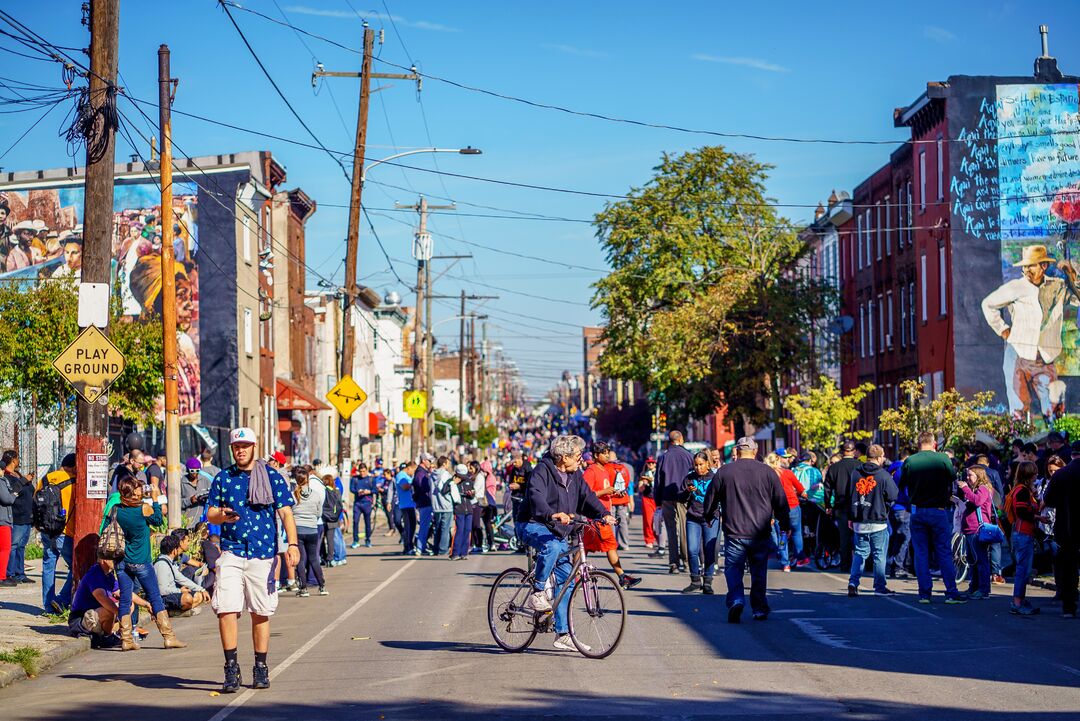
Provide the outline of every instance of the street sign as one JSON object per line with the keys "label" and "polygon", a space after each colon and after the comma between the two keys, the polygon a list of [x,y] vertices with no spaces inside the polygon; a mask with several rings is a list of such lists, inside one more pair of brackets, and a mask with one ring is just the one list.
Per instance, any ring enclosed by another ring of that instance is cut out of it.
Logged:
{"label": "street sign", "polygon": [[343,418],[348,419],[366,400],[368,396],[352,378],[347,375],[340,379],[338,383],[327,393],[326,398],[338,411]]}
{"label": "street sign", "polygon": [[86,456],[86,476],[87,482],[86,497],[104,499],[108,498],[109,472],[109,457],[105,454],[88,454]]}
{"label": "street sign", "polygon": [[72,385],[77,393],[89,403],[94,403],[103,395],[111,384],[123,373],[125,366],[125,357],[97,327],[89,326],[52,362],[54,367],[66,381]]}
{"label": "street sign", "polygon": [[667,434],[658,432],[654,432],[650,434],[650,441],[657,442],[666,440]]}
{"label": "street sign", "polygon": [[424,392],[416,390],[404,392],[403,401],[406,413],[412,418],[419,419],[425,416],[427,409],[427,400]]}

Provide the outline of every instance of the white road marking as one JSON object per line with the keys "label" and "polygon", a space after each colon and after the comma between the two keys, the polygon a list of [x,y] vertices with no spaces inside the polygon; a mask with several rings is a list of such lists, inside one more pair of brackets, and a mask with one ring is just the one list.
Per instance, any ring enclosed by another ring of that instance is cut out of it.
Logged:
{"label": "white road marking", "polygon": [[442,674],[454,670],[474,666],[479,662],[467,662],[449,666],[436,668],[431,670],[411,673],[392,678],[380,679],[373,681],[364,681],[365,687],[408,680],[411,680],[433,674]]}
{"label": "white road marking", "polygon": [[828,633],[821,626],[814,622],[807,619],[789,619],[813,640],[830,647],[848,650],[852,648],[849,643],[842,638],[833,634]]}
{"label": "white road marking", "polygon": [[[380,592],[388,586],[418,560],[414,559],[409,561],[355,603],[305,643],[271,671],[270,675],[271,681],[285,671],[326,637],[333,630]],[[257,693],[252,689],[248,689],[238,696],[209,720],[212,721],[223,721],[253,696]]]}
{"label": "white road marking", "polygon": [[[940,616],[890,596],[874,596],[880,598],[906,609],[937,620],[941,620]],[[843,583],[847,584],[848,579],[837,576],[823,571],[822,575]]]}
{"label": "white road marking", "polygon": [[795,614],[804,613],[815,613],[816,611],[812,609],[783,609],[779,610],[772,611],[773,615]]}

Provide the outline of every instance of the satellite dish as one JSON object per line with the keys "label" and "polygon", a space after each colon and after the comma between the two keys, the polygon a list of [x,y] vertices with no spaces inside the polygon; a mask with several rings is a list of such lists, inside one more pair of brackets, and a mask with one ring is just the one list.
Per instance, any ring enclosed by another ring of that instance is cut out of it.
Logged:
{"label": "satellite dish", "polygon": [[848,332],[852,330],[854,326],[854,318],[850,316],[845,315],[834,318],[828,325],[828,331],[835,335],[840,335]]}

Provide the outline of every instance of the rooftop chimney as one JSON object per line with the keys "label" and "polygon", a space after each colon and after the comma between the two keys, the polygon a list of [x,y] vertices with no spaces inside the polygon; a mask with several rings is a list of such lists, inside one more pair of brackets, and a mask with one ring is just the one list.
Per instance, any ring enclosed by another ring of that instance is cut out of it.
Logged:
{"label": "rooftop chimney", "polygon": [[824,216],[826,212],[825,209],[820,202],[815,210],[815,220],[817,220]]}
{"label": "rooftop chimney", "polygon": [[1039,30],[1041,38],[1041,47],[1042,55],[1035,59],[1034,74],[1036,81],[1046,83],[1054,83],[1061,82],[1063,75],[1057,65],[1057,60],[1049,55],[1048,44],[1048,26],[1044,24],[1039,26]]}

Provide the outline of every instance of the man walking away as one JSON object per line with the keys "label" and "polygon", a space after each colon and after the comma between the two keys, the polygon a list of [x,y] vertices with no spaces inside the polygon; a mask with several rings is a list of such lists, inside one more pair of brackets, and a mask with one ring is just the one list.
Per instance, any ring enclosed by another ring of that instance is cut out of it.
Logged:
{"label": "man walking away", "polygon": [[856,456],[858,451],[855,441],[847,440],[842,445],[842,459],[829,466],[824,477],[824,497],[826,512],[832,514],[838,526],[839,538],[839,550],[841,561],[841,571],[850,572],[852,557],[852,532],[849,525],[850,491],[849,485],[852,472],[862,464]]}
{"label": "man walking away", "polygon": [[[47,612],[59,612],[70,605],[72,577],[72,559],[74,544],[74,486],[76,474],[76,457],[74,453],[68,453],[61,462],[61,468],[46,475],[34,496],[33,503],[33,525],[39,532],[43,549],[42,586],[43,609]],[[55,593],[55,579],[57,562],[62,558],[67,568],[66,579],[59,593]]]}
{"label": "man walking away", "polygon": [[251,616],[255,665],[253,671],[253,689],[269,688],[268,650],[270,638],[270,618],[277,608],[278,596],[272,585],[274,559],[277,552],[277,523],[283,524],[287,540],[286,562],[295,567],[299,562],[299,547],[291,508],[294,502],[288,483],[276,470],[257,460],[255,451],[256,435],[251,428],[241,427],[230,431],[230,445],[235,463],[218,474],[211,487],[207,515],[208,522],[221,525],[221,555],[218,560],[212,606],[218,617],[219,632],[225,658],[225,678],[222,693],[235,693],[243,682],[237,656],[237,628],[239,616],[246,610]]}
{"label": "man walking away", "polygon": [[429,535],[432,529],[432,494],[433,482],[432,467],[435,460],[434,456],[425,452],[420,455],[420,460],[413,478],[413,498],[418,516],[418,531],[417,546],[422,555],[434,555],[428,543]]}
{"label": "man walking away", "polygon": [[966,595],[959,593],[956,584],[951,542],[953,529],[952,492],[954,473],[952,463],[947,454],[936,452],[936,439],[932,433],[925,431],[918,435],[919,451],[908,457],[901,469],[901,485],[908,487],[911,506],[911,532],[920,603],[931,603],[932,579],[930,571],[930,550],[933,546],[946,590],[946,604],[966,603]]}
{"label": "man walking away", "polygon": [[886,559],[888,547],[888,517],[890,506],[897,499],[898,491],[891,475],[883,466],[885,462],[884,449],[878,443],[868,447],[867,461],[853,471],[849,484],[851,491],[851,503],[849,510],[854,538],[854,555],[848,585],[848,597],[858,596],[858,586],[867,559],[873,557],[874,589],[876,595],[895,595],[886,585]]}
{"label": "man walking away", "polygon": [[451,530],[454,524],[454,492],[453,473],[451,469],[451,462],[447,456],[440,456],[437,461],[436,467],[432,474],[433,484],[432,497],[433,519],[433,535],[432,542],[434,555],[441,556],[450,553]]}
{"label": "man walking away", "polygon": [[1054,560],[1055,580],[1062,604],[1062,611],[1065,618],[1072,619],[1076,617],[1078,602],[1078,562],[1080,558],[1080,457],[1074,449],[1071,462],[1052,476],[1044,496],[1045,507],[1055,509],[1054,539],[1058,546],[1058,552]]}
{"label": "man walking away", "polygon": [[736,460],[723,466],[715,476],[716,492],[704,513],[704,518],[711,518],[722,508],[722,528],[724,536],[725,579],[728,587],[727,597],[728,623],[740,623],[744,603],[743,574],[748,563],[751,577],[750,601],[754,620],[766,620],[770,611],[766,598],[768,557],[771,549],[771,527],[774,515],[783,532],[790,531],[788,502],[778,475],[766,465],[756,460],[757,444],[752,437],[742,437],[735,444]]}
{"label": "man walking away", "polygon": [[350,547],[357,548],[361,545],[359,539],[359,525],[362,517],[365,531],[364,546],[370,548],[372,544],[372,513],[376,490],[376,479],[368,471],[366,465],[361,464],[350,480],[350,491],[353,495],[353,508],[352,531],[353,540]]}
{"label": "man walking away", "polygon": [[677,499],[681,490],[682,482],[693,468],[693,455],[683,447],[684,439],[683,434],[677,430],[672,430],[669,434],[669,448],[659,457],[654,485],[654,497],[661,511],[667,535],[668,551],[669,573],[673,574],[685,569],[687,561],[685,542],[685,522],[686,516],[685,505],[679,503]]}

